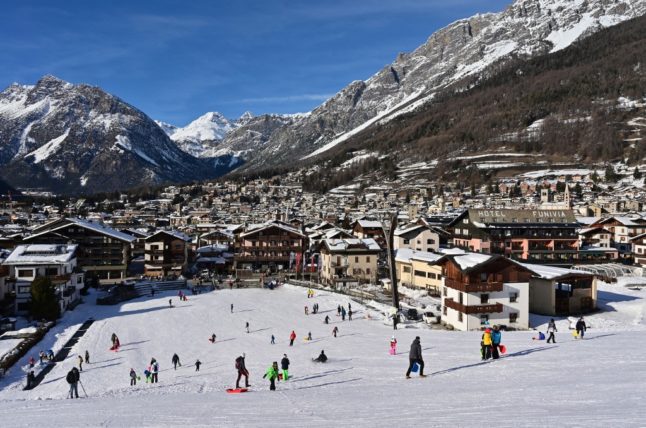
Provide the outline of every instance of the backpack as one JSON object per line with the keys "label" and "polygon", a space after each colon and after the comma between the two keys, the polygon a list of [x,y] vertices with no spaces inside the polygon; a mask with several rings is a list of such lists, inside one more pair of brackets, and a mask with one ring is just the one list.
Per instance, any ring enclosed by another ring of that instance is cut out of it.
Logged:
{"label": "backpack", "polygon": [[66,377],[66,381],[70,384],[74,383],[75,381],[75,376],[73,372],[74,371],[69,371]]}
{"label": "backpack", "polygon": [[235,361],[235,368],[239,370],[242,366],[242,359],[241,357],[237,357]]}

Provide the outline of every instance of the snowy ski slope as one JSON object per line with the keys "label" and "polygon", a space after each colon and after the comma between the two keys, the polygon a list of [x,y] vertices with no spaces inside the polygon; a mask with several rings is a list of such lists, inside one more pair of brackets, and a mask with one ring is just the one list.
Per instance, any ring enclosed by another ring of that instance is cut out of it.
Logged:
{"label": "snowy ski slope", "polygon": [[[409,328],[395,332],[400,345],[396,357],[387,354],[392,331],[373,311],[369,320],[365,309],[353,301],[354,320],[342,322],[336,315],[336,305],[348,303],[347,297],[323,292],[308,300],[304,289],[287,287],[271,291],[258,289],[224,290],[190,297],[187,303],[169,295],[143,298],[115,307],[99,307],[87,302],[65,316],[62,322],[46,337],[43,347],[60,347],[90,314],[97,320],[66,360],[58,364],[35,390],[22,391],[24,373],[14,367],[0,383],[0,419],[3,427],[36,426],[103,426],[114,427],[237,426],[326,427],[333,426],[390,427],[394,425],[415,426],[646,426],[646,326],[643,319],[646,292],[607,286],[599,293],[605,311],[587,318],[592,327],[583,341],[575,341],[567,330],[567,320],[560,320],[556,346],[531,340],[535,332],[502,333],[509,354],[497,361],[482,363],[479,354],[480,334]],[[67,401],[65,375],[87,349],[92,363],[84,367],[81,378],[89,398]],[[419,334],[429,377],[405,379],[409,344]],[[278,383],[277,392],[268,391],[268,382],[260,378],[272,361],[280,361],[284,352],[290,357],[292,380]],[[234,358],[245,351],[253,390],[247,394],[229,395],[223,391],[235,383]],[[132,366],[140,375],[153,356],[160,362],[159,384],[130,387],[128,373]],[[119,336],[123,347],[117,354],[108,350],[113,331]],[[323,348],[330,359],[325,365],[310,362]],[[320,303],[319,315],[304,315],[304,305]],[[176,351],[184,365],[173,371],[170,359]],[[288,336],[293,328],[298,336],[294,347],[288,347]],[[193,364],[198,357],[204,364],[196,374]],[[339,337],[333,339],[331,331],[335,325],[340,329]],[[302,340],[310,330],[314,338],[310,344]],[[213,332],[218,338],[214,345],[207,340]],[[326,314],[333,318],[329,326],[322,322]],[[276,335],[276,345],[270,345],[271,334]],[[171,296],[175,308],[167,308]],[[250,322],[250,334],[243,327]]]}

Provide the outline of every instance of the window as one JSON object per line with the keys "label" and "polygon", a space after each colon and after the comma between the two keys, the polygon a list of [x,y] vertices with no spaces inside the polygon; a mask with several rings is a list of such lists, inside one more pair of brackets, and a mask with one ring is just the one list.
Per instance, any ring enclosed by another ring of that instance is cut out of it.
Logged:
{"label": "window", "polygon": [[480,325],[487,325],[489,322],[489,315],[483,314],[484,315],[480,315]]}
{"label": "window", "polygon": [[460,304],[464,304],[464,296],[462,292],[460,292],[459,295],[459,302]]}
{"label": "window", "polygon": [[410,240],[408,239],[404,239],[403,242],[405,245],[409,244],[410,242]]}
{"label": "window", "polygon": [[518,318],[518,313],[510,313],[509,315],[509,319],[510,323],[516,323]]}
{"label": "window", "polygon": [[416,270],[415,269],[414,274],[415,276],[420,277],[426,278],[426,273],[422,271]]}
{"label": "window", "polygon": [[443,287],[443,296],[447,296],[448,295],[447,288],[448,287]]}
{"label": "window", "polygon": [[427,273],[427,277],[430,279],[437,279],[437,275],[434,273],[429,273],[431,272]]}
{"label": "window", "polygon": [[29,277],[33,277],[33,270],[29,269],[21,269],[17,270],[17,277],[22,278]]}
{"label": "window", "polygon": [[480,281],[482,282],[486,282],[487,280],[487,273],[481,273],[480,276]]}
{"label": "window", "polygon": [[427,245],[431,245],[435,244],[435,240],[433,239],[427,239]]}
{"label": "window", "polygon": [[58,269],[54,267],[54,268],[49,267],[45,269],[45,275],[48,276],[54,276],[58,274]]}
{"label": "window", "polygon": [[369,276],[371,273],[371,269],[370,268],[366,268],[366,272]]}
{"label": "window", "polygon": [[518,298],[518,293],[517,293],[513,292],[515,293],[510,293],[509,298],[510,303],[516,303]]}
{"label": "window", "polygon": [[458,322],[463,322],[463,316],[462,312],[458,312]]}
{"label": "window", "polygon": [[370,263],[370,256],[367,256],[366,258],[366,262],[369,263]]}
{"label": "window", "polygon": [[359,257],[357,256],[355,256],[355,263],[359,263]]}
{"label": "window", "polygon": [[31,290],[31,288],[28,284],[27,286],[18,286],[18,291],[17,289],[18,294],[29,294]]}
{"label": "window", "polygon": [[487,304],[489,301],[489,294],[483,294],[480,296],[481,300],[481,304]]}
{"label": "window", "polygon": [[443,315],[445,315],[446,317],[447,313],[447,307],[445,306],[443,306]]}
{"label": "window", "polygon": [[469,224],[469,219],[467,218],[466,217],[463,221],[464,224]]}
{"label": "window", "polygon": [[407,266],[404,266],[403,268],[403,272],[406,273],[410,273],[411,271],[411,267]]}

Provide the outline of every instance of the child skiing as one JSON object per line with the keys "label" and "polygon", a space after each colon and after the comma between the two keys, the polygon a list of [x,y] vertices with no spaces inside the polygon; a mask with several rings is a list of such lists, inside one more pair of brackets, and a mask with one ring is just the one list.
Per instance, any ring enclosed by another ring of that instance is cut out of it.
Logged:
{"label": "child skiing", "polygon": [[278,367],[277,362],[273,362],[271,366],[269,367],[267,371],[263,376],[263,378],[267,378],[270,382],[270,390],[275,391],[276,389],[275,383],[278,379]]}
{"label": "child skiing", "polygon": [[281,360],[281,366],[283,378],[284,381],[288,380],[289,376],[288,371],[290,363],[289,359],[288,359],[286,354],[284,354],[284,356]]}
{"label": "child skiing", "polygon": [[[130,378],[130,386],[135,386],[137,381],[137,377],[136,373],[132,367],[129,374]],[[146,374],[147,370],[143,373]],[[146,379],[146,383],[148,380],[149,379]]]}

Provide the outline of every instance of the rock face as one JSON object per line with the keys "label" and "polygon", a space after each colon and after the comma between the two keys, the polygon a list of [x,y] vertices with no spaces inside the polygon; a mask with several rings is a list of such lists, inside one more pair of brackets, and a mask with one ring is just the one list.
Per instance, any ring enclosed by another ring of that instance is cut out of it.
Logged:
{"label": "rock face", "polygon": [[[562,49],[596,31],[646,13],[646,0],[517,0],[503,12],[478,15],[454,23],[434,33],[427,42],[411,53],[401,54],[394,61],[366,81],[354,81],[308,115],[296,117],[289,123],[265,129],[262,137],[256,136],[252,122],[227,135],[221,145],[219,153],[235,153],[243,155],[248,162],[243,168],[251,169],[274,165],[292,163],[297,160],[320,154],[351,136],[377,122],[383,123],[404,112],[411,111],[433,99],[434,93],[465,78],[481,75],[493,64],[514,56],[529,57]],[[253,140],[247,139],[246,135],[254,136]]]}
{"label": "rock face", "polygon": [[197,159],[181,151],[156,123],[139,110],[98,88],[82,84],[74,85],[52,76],[45,76],[33,86],[13,84],[0,93],[0,163],[3,167],[1,175],[11,185],[21,188],[43,188],[54,192],[87,193],[125,189],[145,185],[213,178],[228,171],[229,160]]}

